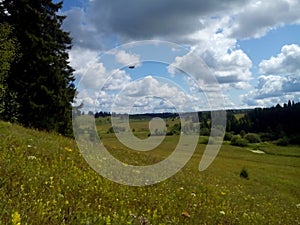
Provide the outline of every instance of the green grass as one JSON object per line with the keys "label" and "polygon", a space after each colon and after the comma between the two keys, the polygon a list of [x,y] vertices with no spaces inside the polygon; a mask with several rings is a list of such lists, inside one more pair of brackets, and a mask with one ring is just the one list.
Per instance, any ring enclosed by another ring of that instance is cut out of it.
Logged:
{"label": "green grass", "polygon": [[[205,145],[199,144],[195,154],[187,165],[177,174],[165,181],[155,185],[144,187],[132,187],[116,184],[100,176],[90,168],[81,155],[74,140],[50,133],[36,131],[5,122],[0,122],[0,224],[17,224],[19,214],[21,224],[117,224],[193,224],[300,224],[300,157],[300,147],[280,147],[267,143],[252,145],[245,148],[231,146],[225,143],[222,147],[216,159],[208,169],[200,173],[198,167]],[[121,145],[115,138],[113,134],[105,134],[111,123],[102,123],[98,130],[106,146],[118,159],[138,164],[149,164],[163,159],[169,155],[176,144],[178,136],[168,136],[159,148],[149,152],[134,152]],[[240,171],[244,168],[248,171],[249,179],[243,179],[239,177]],[[145,125],[135,121],[133,126],[138,134]],[[253,154],[249,149],[261,149],[269,154]]]}

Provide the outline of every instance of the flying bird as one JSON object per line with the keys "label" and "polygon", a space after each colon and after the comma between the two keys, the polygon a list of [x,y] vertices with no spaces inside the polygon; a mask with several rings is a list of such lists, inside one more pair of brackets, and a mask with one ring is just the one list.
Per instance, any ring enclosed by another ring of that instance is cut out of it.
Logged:
{"label": "flying bird", "polygon": [[129,68],[130,69],[134,69],[136,67],[134,65],[130,65]]}

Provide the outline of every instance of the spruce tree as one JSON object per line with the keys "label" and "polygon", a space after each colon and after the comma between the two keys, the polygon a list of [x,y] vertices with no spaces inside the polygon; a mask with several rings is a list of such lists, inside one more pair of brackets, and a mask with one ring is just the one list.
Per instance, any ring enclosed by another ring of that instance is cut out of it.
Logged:
{"label": "spruce tree", "polygon": [[8,78],[8,85],[10,89],[17,93],[17,100],[20,105],[20,113],[19,122],[26,126],[33,127],[40,129],[53,130],[66,135],[71,134],[71,115],[72,109],[71,104],[73,100],[75,93],[73,70],[69,65],[68,58],[68,52],[71,48],[71,39],[69,33],[62,30],[62,24],[65,17],[58,14],[59,9],[62,7],[62,2],[58,3],[54,3],[50,0],[3,0],[1,4],[1,9],[4,20],[14,28],[14,34],[20,44],[21,59],[11,65],[11,69]]}

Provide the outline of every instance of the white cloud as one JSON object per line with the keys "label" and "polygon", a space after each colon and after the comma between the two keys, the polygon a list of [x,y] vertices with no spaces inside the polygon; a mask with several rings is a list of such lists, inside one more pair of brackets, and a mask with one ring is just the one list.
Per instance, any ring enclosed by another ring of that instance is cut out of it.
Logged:
{"label": "white cloud", "polygon": [[98,52],[85,48],[83,48],[75,46],[72,49],[69,53],[70,65],[76,70],[75,73],[76,74],[84,74],[89,67],[99,61]]}
{"label": "white cloud", "polygon": [[300,23],[300,2],[297,0],[276,0],[272,1],[244,0],[230,0],[225,2],[221,0],[203,1],[185,0],[187,1],[175,0],[156,1],[134,0],[129,0],[125,2],[121,0],[111,1],[107,0],[90,1],[86,9],[74,8],[64,13],[68,16],[63,26],[70,31],[76,45],[84,47],[103,49],[113,47],[112,40],[118,40],[122,42],[126,42],[134,40],[158,39],[170,40],[179,43],[188,44],[199,44],[203,38],[207,40],[206,36],[218,32],[233,40],[244,38],[260,37],[264,35],[269,31],[285,24],[291,24]]}
{"label": "white cloud", "polygon": [[109,74],[102,63],[97,63],[92,65],[91,65],[83,76],[81,81],[80,81],[82,86],[87,89],[91,89],[95,90],[102,87],[102,86],[106,80],[107,75]]}
{"label": "white cloud", "polygon": [[239,11],[232,15],[235,21],[231,29],[231,36],[235,38],[257,38],[265,35],[269,31],[285,24],[291,24],[300,23],[300,2],[297,0],[281,0],[263,1],[253,0],[243,7]]}
{"label": "white cloud", "polygon": [[120,90],[124,88],[131,80],[131,77],[124,71],[117,69],[114,70],[110,72],[108,78],[104,81],[106,82],[102,83],[103,90],[107,91]]}
{"label": "white cloud", "polygon": [[217,82],[223,86],[228,88],[232,87],[240,89],[248,88],[249,86],[248,82],[252,79],[252,74],[250,70],[252,66],[252,62],[246,54],[241,50],[234,50],[230,52],[226,52],[218,50],[209,49],[204,52],[200,51],[199,54],[203,60],[204,64],[199,61],[199,57],[194,57],[193,54],[188,54],[184,56],[180,57],[176,57],[175,61],[170,65],[168,69],[169,73],[173,75],[181,71],[177,71],[176,68],[181,69],[184,71],[188,71],[192,74],[197,74],[201,80],[208,84],[216,83]]}
{"label": "white cloud", "polygon": [[[166,79],[162,79],[158,77],[154,77],[149,75],[141,79],[133,81],[128,83],[126,87],[115,95],[110,98],[111,102],[112,110],[116,112],[131,113],[134,111],[135,113],[156,112],[164,112],[169,111],[178,112],[194,110],[198,110],[202,107],[208,108],[208,106],[203,106],[203,95],[198,93],[196,94],[192,94],[188,91],[184,90],[179,86],[171,82],[166,82]],[[102,94],[101,98],[105,97]]]}
{"label": "white cloud", "polygon": [[[202,68],[199,72],[199,63],[187,55],[177,57],[169,68],[169,73],[175,75],[177,72],[175,67],[198,75],[198,81],[205,91],[212,93],[218,93],[219,86],[211,84],[215,82],[211,77],[211,73],[215,76],[222,89],[228,91],[232,89],[248,89],[253,76],[251,72],[252,62],[245,52],[237,47],[237,39],[261,37],[271,30],[286,24],[300,23],[300,2],[296,0],[279,0],[269,1],[247,0],[230,0],[225,2],[221,0],[203,1],[186,0],[188,1],[173,0],[157,1],[137,0],[121,1],[98,0],[90,1],[86,9],[74,8],[66,12],[67,18],[64,23],[64,28],[70,32],[74,40],[74,48],[70,53],[71,66],[76,69],[75,76],[80,79],[84,73],[83,87],[92,89],[96,91],[104,85],[105,90],[112,92],[124,87],[131,82],[130,76],[123,71],[107,67],[105,63],[100,61],[98,55],[103,51],[128,41],[154,39],[173,41],[189,47],[208,65],[210,72]],[[299,45],[288,45],[283,47],[281,53],[276,56],[261,62],[259,66],[259,83],[255,90],[243,96],[244,102],[251,104],[262,104],[264,99],[277,98],[297,92],[300,67]],[[124,66],[139,62],[143,56],[117,49],[114,53],[115,62]],[[156,88],[154,80],[150,82],[146,79],[144,84],[138,87],[143,89],[139,94],[149,89]],[[109,102],[108,92],[103,95],[103,102]]]}
{"label": "white cloud", "polygon": [[243,102],[250,104],[265,104],[276,101],[279,102],[285,102],[288,100],[292,100],[299,98],[300,90],[300,68],[299,64],[300,60],[300,47],[294,44],[292,45],[287,45],[283,46],[281,52],[276,57],[272,57],[268,60],[263,60],[259,65],[259,71],[262,75],[258,79],[258,84],[256,88],[243,96]]}
{"label": "white cloud", "polygon": [[124,66],[131,65],[135,66],[139,65],[140,61],[140,56],[136,54],[131,54],[123,50],[120,50],[115,53],[116,62],[122,64]]}
{"label": "white cloud", "polygon": [[268,60],[263,60],[259,65],[259,70],[260,74],[266,75],[270,74],[275,75],[295,75],[300,76],[300,46],[296,45],[297,44],[293,44],[291,45],[286,45],[282,47],[281,52],[276,57],[272,57]]}

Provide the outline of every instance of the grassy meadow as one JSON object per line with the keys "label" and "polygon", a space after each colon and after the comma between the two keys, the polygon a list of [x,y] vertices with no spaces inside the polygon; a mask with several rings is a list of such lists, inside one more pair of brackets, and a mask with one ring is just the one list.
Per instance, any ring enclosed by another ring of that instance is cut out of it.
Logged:
{"label": "grassy meadow", "polygon": [[[146,224],[158,225],[163,224],[189,224],[193,225],[208,224],[300,224],[300,146],[294,146],[281,147],[270,143],[251,144],[246,147],[232,146],[228,143],[224,142],[218,156],[207,170],[199,173],[198,168],[205,146],[201,136],[195,153],[187,165],[178,173],[169,179],[154,185],[142,187],[129,187],[112,182],[100,176],[89,167],[77,147],[75,140],[52,133],[42,132],[0,121],[0,224],[26,224],[31,225],[50,224],[93,224],[120,225],[131,224],[135,225]],[[97,119],[98,132],[104,144],[116,158],[128,163],[139,165],[145,165],[157,162],[167,157],[177,144],[178,136],[167,136],[159,148],[148,152],[138,152],[132,151],[119,143],[116,139],[114,134],[107,132],[111,126],[109,119]],[[131,120],[131,126],[136,136],[146,138],[149,133],[147,129],[148,121]],[[248,179],[239,176],[242,170],[247,171]],[[166,122],[171,127],[175,124],[176,120],[170,120]],[[261,150],[267,154],[257,154],[250,150]]]}

